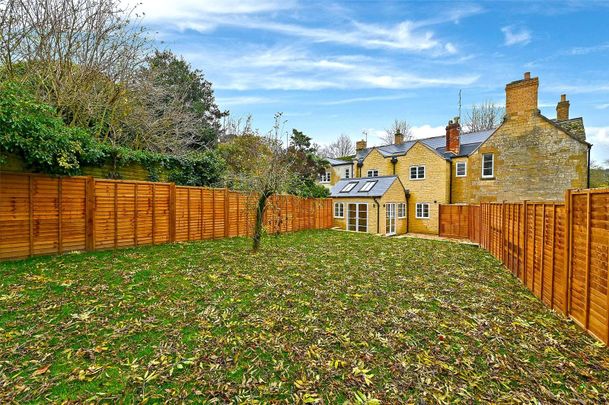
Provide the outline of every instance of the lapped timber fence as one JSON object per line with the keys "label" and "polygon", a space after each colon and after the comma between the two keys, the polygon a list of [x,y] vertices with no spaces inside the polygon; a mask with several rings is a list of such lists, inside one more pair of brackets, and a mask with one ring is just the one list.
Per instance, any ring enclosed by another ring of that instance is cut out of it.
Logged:
{"label": "lapped timber fence", "polygon": [[[513,203],[483,203],[469,206],[453,205],[441,207],[440,236],[463,237],[479,243],[503,263],[536,296],[548,306],[572,319],[579,325],[604,343],[609,343],[609,189],[567,190],[564,203],[531,202]],[[476,230],[463,224],[476,224]],[[479,216],[477,221],[472,220],[471,215]]]}
{"label": "lapped timber fence", "polygon": [[[255,195],[215,188],[177,186],[170,183],[161,183],[99,179],[90,177],[54,177],[34,174],[0,173],[0,260],[24,258],[30,256],[62,253],[72,251],[87,251],[134,246],[251,235],[255,216]],[[270,198],[264,217],[265,230],[270,233],[288,232],[297,230],[330,228],[332,224],[332,200],[307,198],[285,195],[277,195]]]}

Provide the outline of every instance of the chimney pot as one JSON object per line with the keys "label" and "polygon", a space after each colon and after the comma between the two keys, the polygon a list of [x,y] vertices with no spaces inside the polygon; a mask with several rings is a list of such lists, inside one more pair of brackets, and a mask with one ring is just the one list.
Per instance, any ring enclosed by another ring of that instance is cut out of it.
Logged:
{"label": "chimney pot", "polygon": [[359,151],[365,149],[367,147],[367,143],[366,140],[361,140],[356,142],[356,151]]}
{"label": "chimney pot", "polygon": [[404,141],[404,136],[399,130],[395,133],[394,138],[394,144],[398,145],[403,143]]}
{"label": "chimney pot", "polygon": [[459,123],[458,116],[454,121],[450,119],[446,128],[446,152],[452,152],[456,154],[460,153],[460,134],[461,128]]}
{"label": "chimney pot", "polygon": [[569,119],[569,110],[570,104],[568,100],[566,98],[566,94],[562,94],[560,100],[557,105],[556,109],[557,115],[557,121],[564,121]]}
{"label": "chimney pot", "polygon": [[531,114],[536,114],[539,112],[538,107],[538,93],[539,81],[537,77],[531,78],[529,71],[524,74],[524,80],[520,80],[509,83],[505,86],[506,94],[506,118],[508,119],[515,116],[527,116]]}

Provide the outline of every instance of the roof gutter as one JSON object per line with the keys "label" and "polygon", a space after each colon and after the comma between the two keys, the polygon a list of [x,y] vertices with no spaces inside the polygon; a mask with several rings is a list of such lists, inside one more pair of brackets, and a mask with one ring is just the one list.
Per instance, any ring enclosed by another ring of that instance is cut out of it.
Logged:
{"label": "roof gutter", "polygon": [[377,209],[377,234],[381,233],[380,232],[380,205],[377,199],[377,197],[373,197],[373,201],[375,202]]}

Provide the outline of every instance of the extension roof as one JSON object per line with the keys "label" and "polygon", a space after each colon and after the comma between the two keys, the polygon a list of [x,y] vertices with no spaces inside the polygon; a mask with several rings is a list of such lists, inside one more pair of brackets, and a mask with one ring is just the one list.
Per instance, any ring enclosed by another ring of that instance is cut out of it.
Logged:
{"label": "extension roof", "polygon": [[[348,197],[380,197],[386,193],[394,182],[399,180],[397,176],[379,176],[377,177],[354,178],[348,179],[341,179],[331,188],[331,197],[335,198]],[[378,181],[368,192],[362,192],[360,191],[368,181]],[[356,183],[354,187],[348,192],[341,192],[345,186],[350,183]]]}

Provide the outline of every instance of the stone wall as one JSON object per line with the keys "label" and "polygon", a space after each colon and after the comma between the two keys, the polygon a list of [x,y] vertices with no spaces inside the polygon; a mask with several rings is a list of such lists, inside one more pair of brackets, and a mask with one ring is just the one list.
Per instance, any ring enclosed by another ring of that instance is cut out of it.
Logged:
{"label": "stone wall", "polygon": [[[535,111],[528,114],[509,116],[501,126],[469,159],[469,189],[463,202],[500,201],[516,202],[525,200],[536,201],[563,201],[566,188],[586,188],[587,182],[588,145],[576,140]],[[483,153],[493,153],[495,161],[495,177],[491,179],[483,179],[481,175],[481,162]]]}
{"label": "stone wall", "polygon": [[[399,157],[396,167],[396,173],[405,187],[410,193],[408,208],[409,224],[409,232],[433,234],[437,234],[438,226],[439,204],[447,204],[449,195],[450,163],[434,151],[418,141],[404,156]],[[430,219],[416,219],[416,202],[429,203]],[[410,166],[425,165],[425,180],[410,180]]]}

